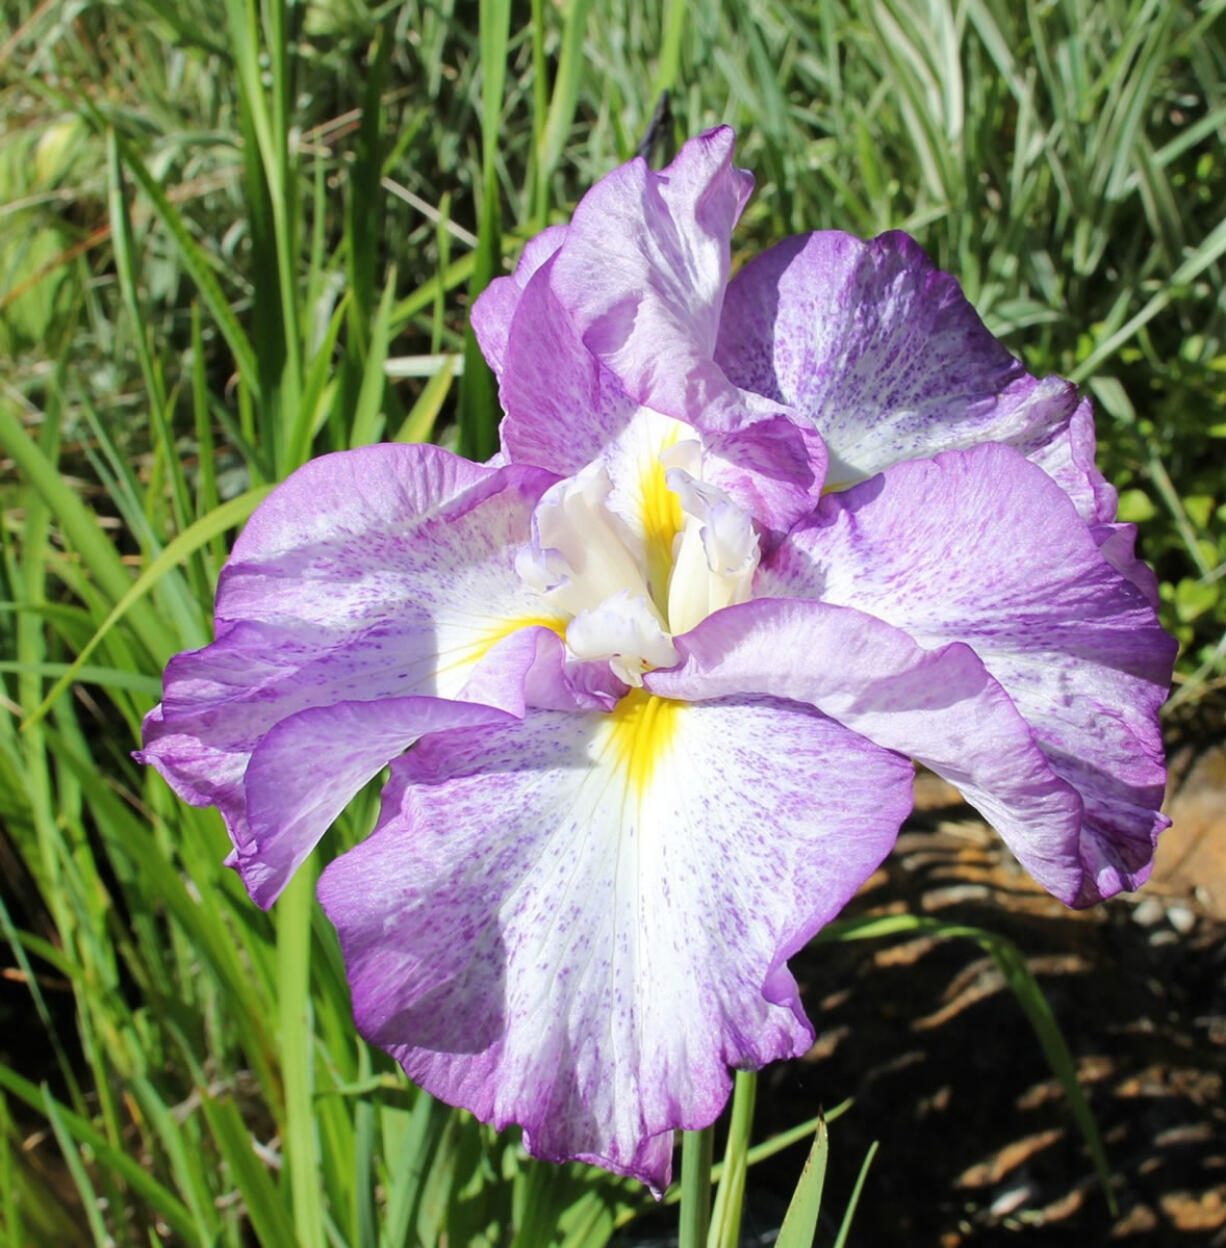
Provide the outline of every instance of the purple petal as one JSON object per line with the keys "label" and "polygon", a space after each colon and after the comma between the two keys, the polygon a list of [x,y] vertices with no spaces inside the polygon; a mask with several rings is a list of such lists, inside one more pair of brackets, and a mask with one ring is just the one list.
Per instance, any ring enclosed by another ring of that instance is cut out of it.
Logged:
{"label": "purple petal", "polygon": [[1053,771],[1078,791],[1086,809],[1079,850],[1087,878],[1077,891],[1054,890],[1063,900],[1080,906],[1140,885],[1151,869],[1156,836],[1168,821],[1159,812],[1165,776],[1158,710],[1168,690],[1176,644],[1160,627],[1123,531],[1102,532],[1103,550],[1062,492],[1046,475],[1006,446],[988,445],[903,464],[845,494],[826,498],[814,520],[796,531],[760,574],[759,593],[793,593],[863,610],[905,631],[924,647],[963,641],[973,649],[1027,722]]}
{"label": "purple petal", "polygon": [[[1028,437],[995,439],[1012,445],[1055,480],[1072,500],[1082,518],[1088,523],[1114,521],[1117,512],[1118,494],[1096,468],[1096,440],[1092,407],[1088,398],[1076,403],[1065,430],[1056,413],[1072,399],[1071,384],[1052,377],[1040,381],[1027,377],[1030,397],[1023,398],[1022,407],[1032,431]],[[1066,386],[1066,393],[1059,403],[1043,402],[1042,395],[1045,389],[1055,393]],[[1011,392],[1025,394],[1026,386],[1014,386]],[[1035,413],[1043,417],[1037,424],[1033,420]],[[1002,404],[1010,396],[1002,396]]]}
{"label": "purple petal", "polygon": [[610,173],[588,192],[575,211],[566,243],[554,260],[550,284],[561,305],[567,310],[584,346],[615,375],[631,398],[673,418],[695,421],[700,414],[708,427],[734,428],[752,418],[778,413],[778,407],[740,394],[714,363],[713,355],[729,265],[731,231],[752,188],[751,176],[731,166],[734,133],[725,126],[687,142],[671,165],[657,174],[638,158]]}
{"label": "purple petal", "polygon": [[731,499],[757,520],[769,535],[765,548],[771,550],[799,518],[810,513],[820,498],[827,471],[827,454],[825,444],[815,431],[804,429],[786,416],[767,417],[728,433],[710,432],[705,435],[704,480],[723,489]]}
{"label": "purple petal", "polygon": [[717,612],[674,643],[683,660],[678,667],[648,674],[643,684],[657,695],[686,701],[756,693],[791,697],[808,703],[882,747],[911,756],[958,786],[998,829],[1034,878],[1059,896],[1077,896],[1083,879],[1077,846],[1082,810],[1076,791],[1057,776],[1007,695],[970,648],[959,643],[928,651],[901,630],[859,610],[801,598],[761,598]]}
{"label": "purple petal", "polygon": [[471,322],[484,356],[497,377],[501,379],[504,369],[510,326],[524,290],[533,275],[561,246],[568,227],[559,225],[546,228],[525,245],[512,275],[495,279],[478,298],[472,307]]}
{"label": "purple petal", "polygon": [[1123,576],[1139,589],[1153,608],[1157,610],[1160,602],[1158,580],[1150,567],[1138,559],[1135,552],[1137,533],[1136,525],[1129,523],[1104,523],[1092,526],[1090,531],[1104,558]]}
{"label": "purple petal", "polygon": [[540,465],[562,475],[572,475],[594,460],[622,434],[640,406],[627,395],[615,376],[584,347],[567,312],[560,305],[549,282],[556,261],[549,261],[533,276],[522,293],[509,334],[506,363],[500,377],[500,398],[505,414],[500,430],[503,448],[512,462]]}
{"label": "purple petal", "polygon": [[813,1036],[785,961],[834,915],[887,853],[911,801],[911,767],[805,707],[767,699],[688,706],[661,703],[636,692],[610,716],[531,712],[522,723],[435,735],[394,764],[380,823],[371,838],[329,866],[320,883],[320,899],[341,937],[360,1028],[433,1094],[499,1126],[519,1122],[534,1155],[554,1159],[580,1158],[640,1178],[659,1192],[669,1181],[672,1130],[705,1126],[720,1113],[730,1089],[727,1066],[752,1067],[805,1052]]}
{"label": "purple petal", "polygon": [[[778,405],[732,387],[711,358],[728,264],[728,238],[752,182],[731,165],[733,135],[723,128],[685,145],[675,162],[658,175],[638,159],[612,172],[583,198],[559,248],[521,286],[519,271],[497,297],[515,308],[504,345],[486,351],[500,365],[501,441],[509,461],[535,464],[567,476],[613,454],[642,407],[697,427],[713,462],[711,480],[754,515],[769,533],[778,537],[815,503],[824,480],[825,454],[820,439],[788,422]],[[608,345],[625,330],[631,336],[614,351]]]}
{"label": "purple petal", "polygon": [[417,696],[366,702],[347,702],[307,709],[277,723],[260,741],[253,752],[243,780],[249,838],[236,846],[235,864],[254,902],[269,908],[322,835],[362,787],[419,738],[428,733],[486,723],[515,722],[512,716],[484,705]]}
{"label": "purple petal", "polygon": [[[258,826],[250,822],[244,778],[253,755],[274,726],[312,708],[402,699],[415,695],[468,698],[468,684],[483,702],[522,714],[526,688],[550,705],[600,706],[612,698],[596,677],[565,669],[559,640],[540,641],[548,611],[514,571],[514,535],[527,539],[532,509],[553,476],[519,466],[490,471],[431,446],[381,445],[323,458],[307,465],[276,490],[252,517],[221,577],[217,603],[217,641],[202,650],[178,655],[166,666],[164,702],[146,719],[141,760],[153,764],[187,802],[218,805],[235,845],[247,854],[284,836],[294,847],[277,852],[287,861],[324,832],[327,821],[289,813],[295,794],[281,793],[287,812],[283,826],[273,807]],[[363,739],[339,737],[314,759],[313,781],[332,795],[370,765]]]}
{"label": "purple petal", "polygon": [[[572,475],[597,459],[604,461],[615,480],[621,475],[627,447],[632,447],[635,460],[643,458],[642,438],[637,426],[669,427],[627,396],[617,378],[580,342],[577,331],[550,287],[551,260],[537,272],[523,293],[511,331],[499,395],[506,414],[500,429],[503,446],[511,462],[536,464],[561,474]],[[777,538],[814,506],[825,477],[825,450],[820,438],[780,415],[754,419],[730,431],[707,428],[707,412],[682,412],[681,421],[697,427],[705,452],[706,475]]]}
{"label": "purple petal", "polygon": [[1014,444],[1060,482],[1089,522],[1114,518],[1115,495],[1094,466],[1093,424],[1088,403],[1080,403],[1074,386],[1055,377],[1038,381],[990,335],[952,277],[936,269],[914,240],[896,231],[866,242],[835,230],[789,238],[748,263],[728,287],[715,357],[733,383],[793,408],[798,419],[812,422],[829,446],[831,481],[845,487],[900,461],[991,441]]}

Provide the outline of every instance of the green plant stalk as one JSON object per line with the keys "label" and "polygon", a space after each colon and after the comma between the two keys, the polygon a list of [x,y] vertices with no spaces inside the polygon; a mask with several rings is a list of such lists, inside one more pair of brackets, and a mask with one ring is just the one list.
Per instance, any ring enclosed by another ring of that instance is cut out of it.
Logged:
{"label": "green plant stalk", "polygon": [[680,1211],[679,1216],[679,1248],[706,1248],[711,1218],[712,1167],[714,1148],[714,1125],[695,1131],[683,1132]]}
{"label": "green plant stalk", "polygon": [[533,160],[530,170],[529,216],[535,229],[540,230],[547,226],[548,206],[548,180],[541,163],[548,105],[548,75],[545,42],[544,0],[531,0],[532,91]]}
{"label": "green plant stalk", "polygon": [[559,162],[573,122],[586,65],[583,46],[591,0],[571,0],[565,14],[561,49],[545,126],[536,138],[535,166],[537,199],[533,211],[541,229],[548,224],[549,192],[550,181]]}
{"label": "green plant stalk", "polygon": [[314,871],[311,859],[301,865],[277,903],[277,974],[280,993],[280,1045],[286,1099],[285,1150],[297,1246],[301,1248],[325,1248],[317,1133],[312,1100],[313,1079],[312,1074],[313,1029],[311,1023],[310,972],[311,911],[314,897]]}
{"label": "green plant stalk", "polygon": [[170,424],[173,408],[168,405],[163,380],[149,347],[147,320],[142,314],[139,293],[139,271],[129,209],[123,186],[122,167],[114,130],[107,129],[108,200],[114,253],[122,300],[127,310],[136,349],[149,398],[149,407],[157,439],[166,449],[172,487],[171,498],[177,532],[185,529],[191,514],[186,483],[178,457],[174,453],[173,431]]}
{"label": "green plant stalk", "polygon": [[258,171],[267,188],[267,202],[271,214],[275,266],[282,323],[283,365],[275,396],[264,396],[273,402],[274,461],[278,475],[288,471],[288,453],[303,375],[298,287],[295,269],[298,255],[297,212],[298,189],[289,144],[289,103],[293,70],[286,35],[286,0],[269,0],[267,42],[272,66],[272,106],[271,111],[259,68],[261,23],[259,0],[226,0],[239,74],[243,102],[254,131],[259,154]]}
{"label": "green plant stalk", "polygon": [[[101,591],[113,602],[118,602],[132,586],[132,579],[92,513],[64,481],[55,465],[26,433],[10,405],[0,401],[0,444],[15,462],[16,466],[46,503],[64,535],[80,555]],[[174,650],[174,644],[168,629],[158,623],[153,613],[141,609],[131,616],[133,632],[159,664]]]}
{"label": "green plant stalk", "polygon": [[656,78],[649,98],[654,101],[663,92],[674,88],[679,77],[682,45],[688,6],[685,0],[667,0]]}
{"label": "green plant stalk", "polygon": [[757,1072],[738,1070],[735,1075],[731,1114],[722,1175],[713,1211],[710,1238],[711,1248],[738,1248],[746,1188],[749,1152],[758,1080]]}
{"label": "green plant stalk", "polygon": [[[480,0],[480,41],[482,76],[482,160],[481,199],[478,223],[478,240],[469,288],[469,307],[499,272],[501,267],[501,215],[497,156],[508,50],[510,18],[510,0]],[[459,454],[482,463],[497,450],[498,399],[493,375],[483,357],[470,322],[464,336],[464,371],[459,394]]]}

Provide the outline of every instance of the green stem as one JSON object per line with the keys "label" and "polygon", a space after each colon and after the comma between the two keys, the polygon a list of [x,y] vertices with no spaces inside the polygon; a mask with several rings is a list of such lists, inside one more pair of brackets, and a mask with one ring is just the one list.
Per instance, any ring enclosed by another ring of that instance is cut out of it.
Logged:
{"label": "green stem", "polygon": [[706,1248],[711,1212],[711,1173],[714,1145],[714,1126],[697,1131],[683,1132],[679,1248]]}
{"label": "green stem", "polygon": [[735,1248],[739,1242],[748,1167],[748,1156],[756,1097],[757,1073],[752,1071],[736,1071],[731,1115],[722,1176],[713,1214],[710,1242],[713,1248]]}
{"label": "green stem", "polygon": [[301,866],[280,897],[276,914],[278,980],[281,992],[281,1048],[286,1100],[286,1132],[284,1146],[297,1242],[303,1248],[323,1248],[325,1241],[321,1212],[319,1159],[312,1099],[312,1032],[310,998],[310,925],[313,896],[314,872],[309,861]]}

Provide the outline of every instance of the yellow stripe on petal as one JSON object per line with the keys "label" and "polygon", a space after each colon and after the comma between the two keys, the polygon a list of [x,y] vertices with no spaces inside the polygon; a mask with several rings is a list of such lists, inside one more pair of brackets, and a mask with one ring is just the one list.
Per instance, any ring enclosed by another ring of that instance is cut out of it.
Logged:
{"label": "yellow stripe on petal", "polygon": [[523,628],[532,627],[545,627],[564,639],[568,621],[554,616],[525,616],[501,622],[481,640],[476,643],[468,657],[470,661],[475,663],[485,656],[496,644]]}
{"label": "yellow stripe on petal", "polygon": [[474,667],[500,642],[520,630],[529,627],[546,627],[564,640],[568,621],[552,616],[523,616],[493,623],[488,631],[482,630],[474,637],[438,652],[440,660],[446,656],[450,661],[440,664],[436,669],[436,676],[450,675],[445,696],[451,696],[459,687],[455,682],[457,669],[466,669]]}
{"label": "yellow stripe on petal", "polygon": [[605,747],[626,779],[628,790],[641,800],[650,785],[658,767],[665,761],[672,748],[683,703],[649,694],[642,689],[634,689],[621,699],[610,715]]}
{"label": "yellow stripe on petal", "polygon": [[672,569],[674,541],[683,524],[683,515],[678,495],[667,486],[664,465],[660,462],[659,454],[676,444],[683,426],[677,423],[666,434],[643,469],[640,479],[640,512],[644,534],[646,567],[649,587],[653,599],[662,613],[667,607],[668,580]]}

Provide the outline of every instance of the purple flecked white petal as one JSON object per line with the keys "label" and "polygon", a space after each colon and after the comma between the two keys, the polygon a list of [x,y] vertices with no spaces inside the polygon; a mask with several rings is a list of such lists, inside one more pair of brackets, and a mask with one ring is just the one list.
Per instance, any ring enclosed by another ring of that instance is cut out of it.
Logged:
{"label": "purple flecked white petal", "polygon": [[550,260],[534,275],[520,295],[508,333],[505,362],[499,372],[499,397],[505,414],[500,427],[501,444],[511,462],[539,465],[562,475],[571,475],[596,459],[621,434],[639,409],[612,373],[581,343],[577,330],[549,284],[554,261]]}
{"label": "purple flecked white petal", "polygon": [[560,636],[545,627],[531,626],[519,629],[496,643],[462,688],[463,702],[429,697],[395,697],[311,707],[276,723],[256,745],[242,778],[246,837],[237,843],[229,865],[236,867],[254,901],[265,908],[271,906],[320,838],[360,789],[425,734],[479,725],[515,722],[531,706],[567,712],[612,709],[625,687],[605,664],[582,663],[568,657]]}
{"label": "purple flecked white petal", "polygon": [[768,416],[731,431],[708,431],[704,436],[704,480],[722,489],[728,497],[757,520],[768,537],[767,547],[773,547],[799,518],[810,513],[819,498],[827,475],[827,452],[824,442],[814,430],[802,428],[788,416]]}
{"label": "purple flecked white petal", "polygon": [[655,174],[640,160],[613,171],[585,196],[564,236],[554,235],[536,250],[530,278],[525,263],[490,296],[491,310],[481,338],[499,378],[504,417],[499,434],[509,462],[535,464],[566,476],[601,458],[610,469],[622,443],[638,444],[643,410],[698,428],[710,463],[707,478],[753,514],[769,535],[778,538],[821,495],[826,453],[820,437],[788,420],[777,404],[731,385],[711,359],[729,259],[729,236],[752,182],[731,165],[732,134],[724,128],[687,143],[671,166]]}
{"label": "purple flecked white petal", "polygon": [[360,1029],[395,1056],[420,1086],[498,1126],[522,1123],[529,1151],[545,1159],[585,1159],[663,1189],[669,1180],[673,1129],[704,1127],[720,1113],[730,1089],[728,1066],[752,1068],[806,1051],[812,1036],[785,960],[835,915],[888,851],[911,801],[911,766],[809,709],[786,701],[756,700],[652,708],[667,724],[613,715],[530,714],[519,724],[438,734],[395,763],[379,826],[368,840],[333,863],[320,879],[320,899],[340,935]]}
{"label": "purple flecked white petal", "polygon": [[1012,449],[991,444],[922,461],[910,461],[841,495],[828,496],[812,521],[799,527],[760,572],[757,593],[820,596],[824,602],[857,607],[903,630],[924,647],[966,642],[1009,695],[1055,773],[1077,790],[1086,808],[1079,846],[1086,877],[1077,891],[1054,890],[1066,903],[1084,905],[1140,885],[1151,871],[1156,838],[1169,821],[1159,813],[1165,778],[1158,710],[1168,690],[1176,644],[1162,629],[1133,567],[1127,535],[1112,529],[1101,548],[1056,483]]}
{"label": "purple flecked white petal", "polygon": [[716,613],[673,643],[683,660],[676,668],[649,673],[643,686],[664,697],[690,701],[759,693],[802,700],[879,745],[914,758],[953,783],[1000,831],[1033,877],[1059,897],[1077,897],[1084,877],[1077,849],[1083,808],[1075,790],[1056,774],[1009,697],[969,647],[958,643],[927,650],[900,629],[862,611],[805,598],[758,598]]}
{"label": "purple flecked white petal", "polygon": [[1074,386],[1055,377],[1037,380],[991,336],[951,275],[938,271],[915,241],[896,231],[865,242],[835,230],[788,238],[752,260],[732,280],[725,299],[715,358],[734,384],[792,408],[797,419],[812,423],[829,445],[831,481],[841,487],[860,481],[895,463],[990,441],[1011,443],[1058,480],[1088,522],[1114,519],[1115,495],[1094,465],[1094,436],[1089,404],[1079,400]]}
{"label": "purple flecked white petal", "polygon": [[[277,802],[257,828],[250,824],[245,777],[253,755],[274,727],[312,708],[420,697],[469,697],[465,686],[478,681],[481,701],[521,714],[528,677],[541,696],[579,706],[605,705],[611,695],[571,688],[559,643],[528,639],[533,652],[521,662],[507,662],[501,649],[518,629],[538,634],[553,614],[521,581],[514,568],[514,534],[528,535],[531,511],[554,477],[530,468],[483,469],[435,447],[382,445],[315,460],[274,491],[251,519],[221,577],[216,608],[217,641],[202,650],[178,655],[166,667],[163,702],[146,719],[141,760],[154,765],[187,802],[218,805],[235,845],[247,855],[278,840]],[[316,840],[328,826],[320,822],[327,803],[296,814],[286,784],[296,783],[291,748],[276,752],[287,777],[264,763],[265,785],[285,807],[284,833],[295,846]],[[371,767],[362,741],[337,738],[332,749],[314,756],[314,780],[333,806],[353,776]],[[411,726],[388,730],[397,742],[375,767],[375,771],[419,733]],[[286,862],[299,852],[292,847],[281,854]]]}
{"label": "purple flecked white petal", "polygon": [[[1027,436],[1007,436],[997,439],[1013,446],[1045,471],[1067,494],[1084,520],[1089,524],[1113,522],[1117,513],[1118,493],[1096,467],[1096,439],[1092,406],[1088,398],[1077,401],[1065,429],[1059,413],[1074,399],[1071,384],[1054,377],[1038,380],[1028,377],[1023,385],[1013,387],[1002,399],[1002,416],[1007,410],[1005,406],[1015,395],[1024,421],[1031,429]],[[1018,423],[1016,416],[1010,413],[1011,423]],[[1047,395],[1060,396],[1053,401]]]}

